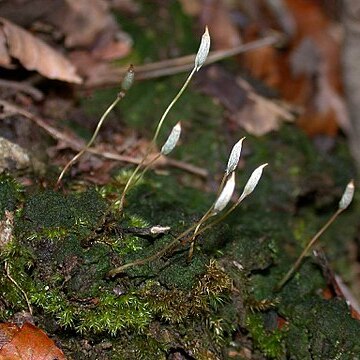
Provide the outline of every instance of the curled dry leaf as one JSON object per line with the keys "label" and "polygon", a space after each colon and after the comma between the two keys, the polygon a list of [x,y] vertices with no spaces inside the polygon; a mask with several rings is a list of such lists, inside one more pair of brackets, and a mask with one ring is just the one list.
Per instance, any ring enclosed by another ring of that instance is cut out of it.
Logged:
{"label": "curled dry leaf", "polygon": [[215,215],[223,210],[227,205],[231,199],[233,193],[235,188],[235,172],[232,172],[225,185],[222,191],[216,201],[214,205],[212,215]]}
{"label": "curled dry leaf", "polygon": [[273,130],[277,130],[283,121],[294,121],[294,116],[292,113],[289,105],[271,100],[257,94],[249,83],[243,79],[235,77],[219,66],[214,65],[204,70],[197,79],[198,85],[204,93],[215,97],[224,107],[227,111],[229,118],[235,126],[239,126],[246,130],[249,134],[260,136]]}
{"label": "curled dry leaf", "polygon": [[[342,97],[340,53],[341,47],[342,30],[328,15],[322,6],[323,1],[292,0],[270,1],[280,26],[290,35],[286,49],[282,49],[281,53],[277,49],[270,46],[245,53],[243,57],[245,65],[253,77],[262,80],[269,86],[278,90],[283,99],[302,109],[297,124],[310,136],[325,135],[333,137],[337,134],[339,127],[347,134],[351,134],[351,130],[346,105]],[[247,41],[251,41],[263,31],[259,25],[248,27],[244,36]],[[326,4],[327,10],[332,5]],[[274,8],[275,3],[279,8]],[[287,25],[283,22],[285,18]],[[354,22],[353,17],[350,22]]]}
{"label": "curled dry leaf", "polygon": [[[9,63],[9,58],[15,58],[28,70],[33,70],[37,71],[42,75],[50,79],[54,79],[74,83],[81,83],[82,79],[77,75],[75,67],[61,54],[41,40],[37,38],[27,31],[3,18],[0,18],[1,29],[0,32],[0,39],[2,38],[6,40],[0,40],[0,44],[5,42],[6,46],[0,46],[0,56],[1,66],[7,67],[11,67],[11,63]],[[7,54],[2,53],[6,50]]]}
{"label": "curled dry leaf", "polygon": [[9,360],[64,360],[66,359],[63,353],[47,335],[42,330],[29,323],[25,323],[20,329],[17,325],[10,323],[2,323],[0,326],[0,359]]}
{"label": "curled dry leaf", "polygon": [[209,29],[210,29],[213,42],[213,49],[216,50],[225,49],[239,46],[242,42],[240,35],[226,3],[222,0],[215,0],[217,1],[210,0],[201,2],[200,17],[200,22],[202,26],[208,25]]}
{"label": "curled dry leaf", "polygon": [[244,107],[243,107],[237,112],[231,116],[233,121],[235,122],[243,128],[249,133],[256,136],[260,136],[274,130],[278,129],[283,121],[293,122],[295,118],[293,114],[289,111],[289,107],[286,104],[270,100],[255,93],[251,86],[243,79],[238,79],[238,83],[248,94],[248,100]]}

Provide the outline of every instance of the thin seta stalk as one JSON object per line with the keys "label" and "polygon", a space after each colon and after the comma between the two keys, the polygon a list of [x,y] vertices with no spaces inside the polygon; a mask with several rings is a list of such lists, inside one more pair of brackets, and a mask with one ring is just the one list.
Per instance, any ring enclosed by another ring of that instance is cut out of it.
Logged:
{"label": "thin seta stalk", "polygon": [[[230,153],[226,169],[217,192],[217,199],[218,199],[228,179],[230,174],[234,173],[238,165],[241,156],[242,144],[245,138],[243,137],[234,145]],[[203,216],[198,222],[196,226],[193,234],[191,240],[188,256],[189,263],[192,259],[195,243],[196,238],[199,233],[200,228],[208,219],[216,214],[214,208],[216,203],[214,203]]]}
{"label": "thin seta stalk", "polygon": [[133,180],[133,187],[141,179],[155,162],[163,155],[168,155],[176,146],[179,140],[181,133],[181,124],[179,121],[173,128],[166,141],[162,147],[160,153],[159,153],[150,160],[143,169],[141,173],[137,178]]}
{"label": "thin seta stalk", "polygon": [[350,181],[347,186],[343,194],[341,199],[337,210],[322,227],[309,241],[304,249],[294,264],[282,279],[279,283],[275,289],[276,291],[280,291],[282,288],[290,279],[299,268],[304,258],[317,241],[321,236],[329,227],[344,210],[348,208],[348,207],[352,201],[354,193],[354,182]]}
{"label": "thin seta stalk", "polygon": [[238,207],[245,198],[253,192],[262,174],[263,169],[269,164],[265,163],[254,170],[247,183],[245,186],[243,191],[238,200],[225,212],[220,216],[215,219],[211,222],[207,224],[202,228],[198,231],[197,235],[199,235],[210,228],[216,225],[222,221],[232,212]]}
{"label": "thin seta stalk", "polygon": [[122,212],[124,205],[125,198],[127,193],[138,180],[142,175],[136,178],[139,172],[145,163],[152,150],[156,149],[156,143],[161,129],[168,114],[173,107],[179,99],[188,86],[192,78],[197,71],[202,67],[205,62],[209,52],[210,46],[210,37],[207,26],[206,27],[195,59],[194,66],[183,85],[176,95],[165,110],[156,127],[155,132],[150,144],[147,149],[141,161],[137,166],[127,182],[121,195],[120,200],[119,208],[120,212]]}
{"label": "thin seta stalk", "polygon": [[148,158],[152,150],[156,148],[156,141],[163,124],[168,113],[178,100],[187,87],[190,81],[194,74],[196,69],[194,68],[190,74],[182,87],[175,97],[168,106],[162,116],[156,128],[154,136],[143,157],[141,161],[137,166],[132,174],[128,180],[125,186],[120,199],[120,213],[122,210],[124,205],[125,197],[127,193],[143,175],[144,174],[140,174],[136,179],[136,177]]}
{"label": "thin seta stalk", "polygon": [[134,80],[134,70],[132,64],[125,75],[121,84],[121,89],[116,98],[109,106],[105,111],[101,117],[93,134],[91,138],[87,144],[65,165],[57,180],[55,188],[58,188],[67,170],[91,147],[97,137],[100,130],[104,122],[109,114],[121,100],[125,97],[126,93],[132,85]]}

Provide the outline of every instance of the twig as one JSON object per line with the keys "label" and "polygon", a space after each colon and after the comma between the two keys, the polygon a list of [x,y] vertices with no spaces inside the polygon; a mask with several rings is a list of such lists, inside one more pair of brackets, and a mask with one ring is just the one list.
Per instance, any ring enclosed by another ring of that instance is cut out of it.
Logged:
{"label": "twig", "polygon": [[0,87],[6,88],[10,88],[16,90],[26,93],[31,96],[32,96],[34,100],[39,101],[43,100],[44,96],[42,92],[39,90],[28,84],[21,82],[0,79]]}
{"label": "twig", "polygon": [[[72,150],[79,151],[84,147],[77,140],[65,134],[58,129],[50,125],[43,119],[16,105],[4,100],[0,99],[0,106],[1,106],[10,113],[22,115],[32,121],[55,139],[68,145]],[[208,174],[207,170],[184,162],[164,157],[164,164],[170,166],[180,169],[201,177],[207,178]],[[125,155],[121,155],[96,148],[91,148],[86,151],[110,160],[119,161],[134,164],[138,164],[143,160],[140,158],[136,158]]]}
{"label": "twig", "polygon": [[[173,59],[169,59],[149,64],[141,65],[136,67],[137,79],[142,80],[157,78],[176,74],[192,70],[195,54],[191,54]],[[280,42],[284,37],[279,34],[273,34],[261,39],[229,49],[213,51],[209,53],[205,64],[208,65],[233,56],[269,45],[273,45]],[[119,69],[116,68],[109,70],[109,77],[98,83],[88,84],[84,84],[88,88],[96,88],[118,84],[118,78],[125,73],[126,69],[124,68]]]}

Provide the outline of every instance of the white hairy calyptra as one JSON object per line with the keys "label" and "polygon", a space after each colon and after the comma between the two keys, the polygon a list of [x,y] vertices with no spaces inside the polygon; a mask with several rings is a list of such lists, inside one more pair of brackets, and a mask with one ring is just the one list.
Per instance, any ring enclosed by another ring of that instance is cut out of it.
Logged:
{"label": "white hairy calyptra", "polygon": [[238,201],[239,202],[240,202],[246,197],[253,192],[259,181],[262,175],[263,169],[263,168],[269,164],[265,163],[254,170],[246,184],[244,188],[243,192],[240,197]]}
{"label": "white hairy calyptra", "polygon": [[196,71],[200,71],[199,70],[205,62],[209,52],[210,46],[210,37],[207,25],[204,33],[202,36],[201,42],[195,59],[195,67]]}
{"label": "white hairy calyptra", "polygon": [[181,124],[179,121],[173,128],[165,143],[164,144],[161,149],[161,153],[164,155],[168,155],[175,147],[180,137],[181,133]]}
{"label": "white hairy calyptra", "polygon": [[123,79],[121,83],[121,90],[122,90],[126,91],[130,89],[134,81],[135,74],[134,73],[134,69],[132,65],[131,65],[125,74]]}
{"label": "white hairy calyptra", "polygon": [[216,201],[213,208],[212,215],[215,215],[221,211],[226,207],[229,202],[234,191],[235,185],[235,174],[233,171]]}
{"label": "white hairy calyptra", "polygon": [[238,164],[241,154],[243,140],[246,138],[244,137],[238,141],[233,147],[230,154],[226,169],[226,175],[228,175],[232,172],[237,168]]}
{"label": "white hairy calyptra", "polygon": [[340,201],[339,202],[339,209],[344,210],[349,206],[352,201],[354,195],[355,185],[354,187],[354,182],[352,179],[347,185],[347,186],[344,192]]}

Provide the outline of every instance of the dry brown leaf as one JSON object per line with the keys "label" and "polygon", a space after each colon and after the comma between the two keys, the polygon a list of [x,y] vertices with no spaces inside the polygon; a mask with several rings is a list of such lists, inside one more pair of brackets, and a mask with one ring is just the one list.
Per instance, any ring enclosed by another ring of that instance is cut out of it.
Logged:
{"label": "dry brown leaf", "polygon": [[184,12],[185,13],[191,16],[196,16],[200,14],[201,10],[201,6],[202,6],[201,2],[203,2],[200,0],[179,0],[180,3]]}
{"label": "dry brown leaf", "polygon": [[[282,5],[286,11],[293,28],[289,33],[293,35],[285,51],[279,52],[273,48],[263,48],[244,54],[244,61],[252,76],[263,81],[268,85],[277,89],[284,99],[303,109],[297,124],[310,136],[321,135],[335,136],[340,126],[344,132],[348,133],[350,127],[345,104],[342,98],[340,62],[339,52],[340,46],[340,34],[323,9],[318,1],[298,0],[283,0]],[[253,39],[261,28],[248,26],[246,40]]]}
{"label": "dry brown leaf", "polygon": [[14,67],[11,63],[11,58],[9,55],[9,53],[6,44],[6,39],[3,33],[4,32],[0,32],[0,66],[9,69]]}
{"label": "dry brown leaf", "polygon": [[198,85],[203,92],[216,98],[224,107],[227,111],[230,119],[236,126],[240,126],[250,134],[257,136],[263,135],[271,131],[278,129],[283,121],[294,121],[294,117],[285,104],[267,99],[255,93],[252,87],[244,80],[240,78],[237,79],[221,67],[216,65],[212,65],[199,74],[198,81]]}
{"label": "dry brown leaf", "polygon": [[[88,54],[102,60],[110,60],[122,57],[128,53],[132,43],[130,37],[119,29],[119,26],[111,12],[111,6],[117,6],[114,2],[99,0],[53,0],[50,2],[47,0],[4,0],[0,2],[0,13],[3,17],[19,26],[33,29],[44,28],[47,33],[53,33],[55,38],[64,37],[65,47],[86,49],[92,53]],[[131,7],[130,1],[121,1],[123,8],[127,6]],[[17,8],[21,7],[21,11]]]}
{"label": "dry brown leaf", "polygon": [[0,326],[0,359],[3,360],[66,360],[66,359],[63,353],[47,335],[42,330],[29,323],[25,323],[20,329],[17,325],[10,323],[2,323]]}
{"label": "dry brown leaf", "polygon": [[58,25],[64,32],[66,36],[65,43],[66,47],[83,46],[91,46],[100,32],[109,27],[113,27],[116,28],[116,23],[108,11],[107,5],[104,1],[96,0],[66,0],[65,3],[67,7],[66,12],[66,18],[58,19]]}
{"label": "dry brown leaf", "polygon": [[273,130],[278,130],[283,121],[294,121],[294,116],[282,105],[255,94],[249,94],[248,103],[238,112],[231,116],[232,120],[234,121],[243,128],[250,134],[257,136],[261,136]]}
{"label": "dry brown leaf", "polygon": [[10,57],[17,59],[26,69],[31,71],[33,70],[37,71],[42,75],[48,78],[74,83],[81,83],[82,79],[77,75],[75,67],[62,55],[41,40],[33,36],[32,34],[7,20],[3,18],[0,18],[2,36],[6,39],[7,50]]}
{"label": "dry brown leaf", "polygon": [[100,0],[63,0],[64,3],[61,9],[62,16],[49,16],[47,20],[58,28],[65,35],[65,46],[72,48],[77,47],[86,48],[90,50],[93,57],[100,60],[111,60],[124,57],[130,52],[132,45],[132,41],[129,35],[121,31],[118,25],[110,11],[108,3]]}
{"label": "dry brown leaf", "polygon": [[249,133],[256,136],[260,136],[274,130],[278,129],[283,121],[293,122],[295,119],[294,115],[290,112],[289,105],[276,101],[268,99],[255,93],[251,85],[241,78],[237,78],[237,83],[248,93],[248,102],[243,108],[232,117],[235,122],[242,127]]}
{"label": "dry brown leaf", "polygon": [[205,68],[199,74],[196,80],[198,88],[206,94],[216,98],[224,107],[229,113],[235,113],[241,109],[245,105],[247,97],[247,93],[236,81],[235,77],[225,69],[218,65],[213,65]]}
{"label": "dry brown leaf", "polygon": [[226,49],[238,46],[242,43],[240,36],[240,34],[231,17],[228,9],[222,0],[203,0],[203,6],[201,10],[200,21],[203,27],[207,25],[211,34],[212,46],[212,50],[217,50]]}
{"label": "dry brown leaf", "polygon": [[336,136],[339,125],[345,133],[349,134],[351,128],[345,103],[337,88],[339,87],[336,72],[337,65],[335,65],[338,60],[329,58],[338,58],[337,46],[328,41],[327,45],[318,46],[317,42],[309,37],[305,37],[295,49],[290,56],[290,63],[292,74],[296,77],[302,77],[306,82],[306,86],[303,86],[302,92],[297,94],[297,98],[292,100],[304,106],[304,111],[298,120],[298,124],[308,135],[313,136],[319,134],[323,134],[331,136]]}

